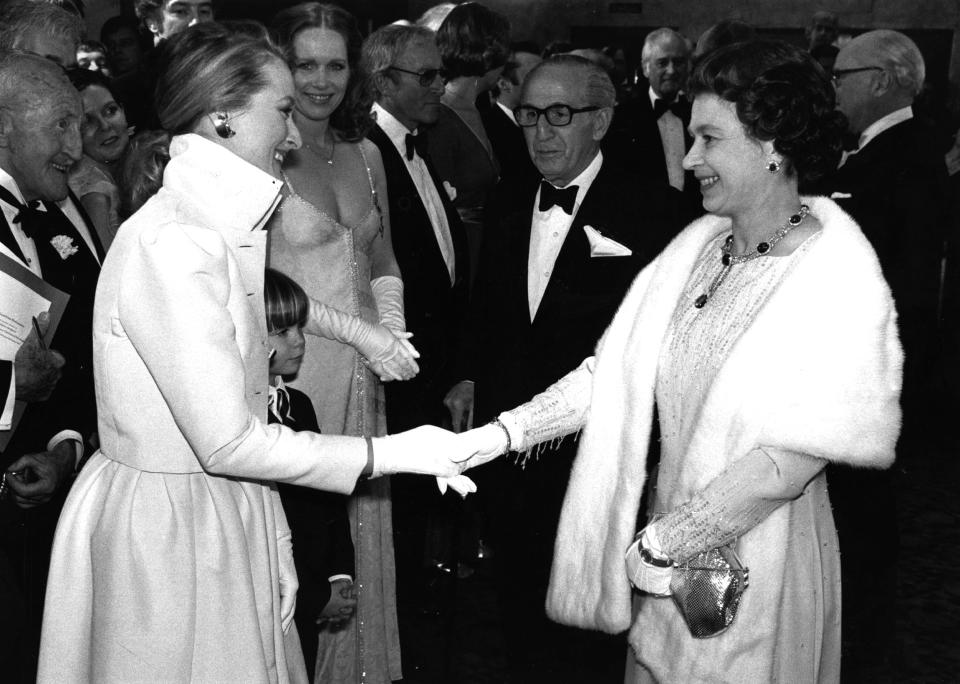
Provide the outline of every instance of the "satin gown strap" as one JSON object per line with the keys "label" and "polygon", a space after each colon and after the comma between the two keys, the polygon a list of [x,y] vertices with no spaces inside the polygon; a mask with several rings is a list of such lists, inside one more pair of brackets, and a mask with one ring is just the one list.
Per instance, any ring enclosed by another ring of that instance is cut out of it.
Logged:
{"label": "satin gown strap", "polygon": [[357,146],[362,158],[365,168],[367,176],[374,208],[376,209],[380,224],[379,232],[382,237],[384,230],[383,213],[369,163],[364,148],[364,141],[361,141]]}

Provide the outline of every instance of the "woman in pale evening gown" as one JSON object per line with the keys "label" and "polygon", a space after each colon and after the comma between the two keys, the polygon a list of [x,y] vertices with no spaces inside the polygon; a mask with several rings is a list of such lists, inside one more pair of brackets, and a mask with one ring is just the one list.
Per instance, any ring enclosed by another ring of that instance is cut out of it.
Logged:
{"label": "woman in pale evening gown", "polygon": [[[402,346],[402,353],[417,354],[406,340],[402,284],[391,244],[384,172],[378,149],[363,137],[369,122],[369,102],[363,102],[358,91],[355,67],[361,41],[353,16],[338,7],[306,2],[279,13],[271,28],[287,53],[296,86],[294,119],[302,133],[303,146],[288,156],[284,165],[285,197],[270,227],[269,264],[296,280],[312,299],[353,318],[353,324],[366,326]],[[385,682],[402,677],[396,611],[394,555],[389,481],[384,478],[358,487],[350,502],[350,517],[356,555],[358,608],[355,616],[340,630],[322,629],[316,664],[316,682],[356,682]],[[363,348],[354,347],[340,334],[333,337],[307,336],[305,359],[294,385],[311,398],[324,434],[375,436],[386,434],[383,386],[367,365]],[[386,379],[408,379],[409,373]]]}

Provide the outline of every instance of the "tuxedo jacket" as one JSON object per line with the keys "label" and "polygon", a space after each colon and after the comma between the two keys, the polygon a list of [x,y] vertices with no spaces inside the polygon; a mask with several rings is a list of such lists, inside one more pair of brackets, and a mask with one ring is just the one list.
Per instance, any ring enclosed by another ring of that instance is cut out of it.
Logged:
{"label": "tuxedo jacket", "polygon": [[[4,453],[3,461],[7,464],[24,453],[44,450],[50,438],[66,428],[76,430],[85,440],[96,431],[96,408],[92,362],[92,325],[94,296],[104,252],[92,224],[72,191],[70,197],[85,223],[96,249],[96,258],[71,222],[54,203],[44,202],[49,220],[44,230],[49,235],[34,239],[44,281],[71,296],[50,346],[64,355],[66,361],[58,384],[47,401],[29,404]],[[25,258],[4,217],[0,213],[0,240],[25,264]],[[67,235],[78,249],[76,253],[62,258],[50,242],[51,236]]]}
{"label": "tuxedo jacket", "polygon": [[386,384],[388,429],[394,432],[442,420],[445,410],[441,401],[451,382],[453,359],[466,306],[469,271],[466,236],[462,224],[429,160],[425,160],[444,207],[454,248],[456,280],[452,283],[429,217],[403,158],[380,127],[375,125],[367,137],[380,148],[388,188],[390,221],[393,249],[404,282],[404,301],[407,330],[415,334],[412,341],[420,353],[420,373],[410,381]]}
{"label": "tuxedo jacket", "polygon": [[[616,107],[611,129],[604,141],[604,155],[610,157],[612,162],[657,183],[670,184],[660,132],[650,100],[648,87],[638,88]],[[702,199],[698,183],[692,171],[686,171],[679,206],[684,224],[703,214]],[[685,150],[689,150],[694,142],[688,131],[690,121],[691,105],[681,95],[679,103]]]}
{"label": "tuxedo jacket", "polygon": [[[355,577],[354,549],[350,532],[347,509],[348,498],[344,495],[295,485],[279,483],[278,488],[292,536],[294,560],[300,585],[298,592],[296,613],[310,629],[302,630],[298,619],[298,631],[316,641],[317,627],[315,621],[330,599],[329,577],[338,574],[346,574]],[[310,399],[297,389],[287,386],[290,400],[290,418],[281,422],[295,431],[321,432]],[[269,423],[278,422],[273,414],[268,414]]]}
{"label": "tuxedo jacket", "polygon": [[828,182],[828,190],[838,204],[857,222],[877,253],[885,276],[891,288],[897,308],[908,370],[912,360],[927,354],[935,330],[941,259],[948,226],[948,178],[942,152],[936,148],[934,132],[914,118],[898,124],[877,135],[861,150],[851,155]]}
{"label": "tuxedo jacket", "polygon": [[[636,274],[651,261],[680,229],[674,195],[667,187],[623,172],[605,161],[584,197],[558,255],[535,318],[531,321],[528,300],[528,261],[533,211],[539,180],[502,188],[488,213],[476,300],[471,307],[469,341],[461,358],[462,379],[475,380],[475,424],[481,423],[531,398],[570,371],[591,354]],[[592,257],[585,225],[632,250],[630,257]]]}
{"label": "tuxedo jacket", "polygon": [[500,185],[508,186],[514,183],[539,178],[539,173],[530,158],[522,131],[496,103],[489,103],[480,109],[481,119],[489,140],[500,165]]}

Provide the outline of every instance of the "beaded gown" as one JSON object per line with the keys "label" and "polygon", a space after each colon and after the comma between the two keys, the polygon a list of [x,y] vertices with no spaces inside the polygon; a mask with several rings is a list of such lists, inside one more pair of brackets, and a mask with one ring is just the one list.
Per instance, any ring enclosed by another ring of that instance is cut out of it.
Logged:
{"label": "beaded gown", "polygon": [[[353,619],[340,632],[321,632],[315,681],[377,684],[401,678],[400,646],[397,627],[394,555],[389,478],[379,478],[359,483],[349,503],[350,521],[356,556],[358,607]],[[371,288],[371,258],[376,240],[382,239],[380,213],[374,200],[373,179],[366,158],[374,146],[367,140],[351,145],[363,158],[368,177],[356,180],[370,186],[366,201],[370,207],[356,226],[343,225],[299,195],[287,177],[284,199],[270,226],[268,265],[289,275],[315,300],[375,323],[380,319]],[[289,383],[311,398],[323,434],[378,436],[386,434],[383,387],[352,346],[307,334],[304,360],[296,380]]]}

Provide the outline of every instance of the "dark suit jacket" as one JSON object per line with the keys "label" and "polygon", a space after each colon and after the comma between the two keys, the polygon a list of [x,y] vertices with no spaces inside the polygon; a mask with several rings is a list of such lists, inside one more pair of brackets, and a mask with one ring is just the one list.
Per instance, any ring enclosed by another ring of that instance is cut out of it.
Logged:
{"label": "dark suit jacket", "polygon": [[0,360],[0,407],[5,406],[8,395],[12,390],[11,385],[13,362],[6,360]]}
{"label": "dark suit jacket", "polygon": [[[6,450],[3,461],[7,463],[25,453],[44,450],[48,440],[63,429],[74,429],[86,439],[96,431],[96,413],[92,361],[92,327],[94,298],[100,266],[76,230],[55,204],[45,203],[50,220],[48,228],[52,234],[66,234],[73,239],[78,251],[65,259],[60,258],[47,239],[35,239],[44,280],[71,296],[50,346],[62,353],[66,361],[60,380],[48,401],[29,404]],[[23,255],[4,218],[0,213],[0,240],[23,260]],[[71,194],[71,198],[86,224],[101,260],[104,255],[96,233],[77,199]]]}
{"label": "dark suit jacket", "polygon": [[404,284],[404,300],[407,329],[415,334],[412,341],[421,354],[419,375],[413,380],[386,384],[388,428],[390,432],[405,430],[425,423],[440,424],[445,412],[442,400],[451,383],[453,358],[466,305],[469,274],[466,237],[461,223],[430,163],[426,160],[446,213],[455,252],[456,282],[452,284],[430,220],[403,159],[381,128],[375,125],[368,137],[379,147],[383,160],[388,190],[392,244]]}
{"label": "dark suit jacket", "polygon": [[850,157],[828,182],[828,191],[851,196],[836,198],[837,203],[854,218],[875,249],[897,306],[901,336],[907,357],[906,368],[909,375],[916,361],[928,356],[937,324],[936,315],[941,260],[948,223],[948,180],[942,151],[936,149],[934,133],[915,118],[887,129]]}
{"label": "dark suit jacket", "polygon": [[[328,577],[338,574],[347,574],[355,579],[355,558],[347,511],[348,496],[279,482],[278,488],[292,536],[294,558],[299,584],[295,614],[295,620],[311,682],[313,676],[318,646],[319,627],[315,621],[330,599],[331,587]],[[294,388],[287,387],[290,399],[290,417],[294,420],[284,420],[283,424],[296,431],[321,432],[309,397]],[[272,413],[268,415],[268,423],[278,422]]]}
{"label": "dark suit jacket", "polygon": [[[626,175],[605,161],[576,214],[558,257],[534,321],[529,316],[527,276],[532,213],[539,180],[501,189],[489,211],[475,305],[471,307],[469,342],[464,349],[462,373],[476,382],[475,422],[482,422],[532,397],[589,357],[635,276],[682,227],[676,216],[675,196],[667,187]],[[588,239],[583,227],[588,225],[633,251],[629,257],[591,257]]]}
{"label": "dark suit jacket", "polygon": [[[648,87],[637,87],[625,101],[617,104],[611,129],[604,141],[604,154],[609,156],[612,162],[657,183],[670,184],[659,128],[650,101]],[[686,223],[703,214],[702,199],[698,183],[692,171],[686,171],[684,179],[684,186],[680,203],[681,219]],[[680,100],[681,112],[680,117],[684,131],[684,148],[689,151],[693,141],[687,130],[690,120],[690,106],[685,99]]]}
{"label": "dark suit jacket", "polygon": [[538,178],[539,173],[530,158],[522,131],[504,112],[497,104],[491,103],[480,109],[482,122],[495,154],[500,164],[500,185],[509,186],[515,183]]}

